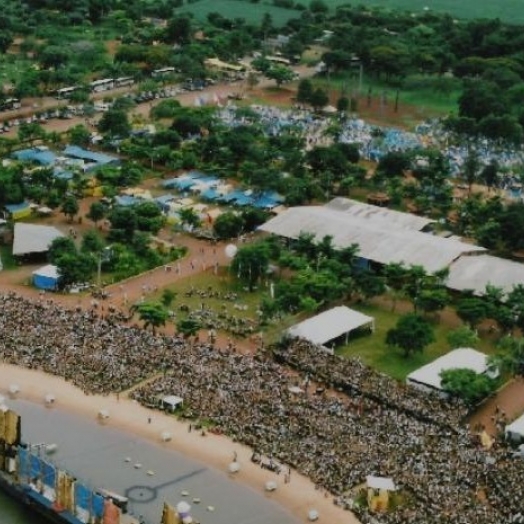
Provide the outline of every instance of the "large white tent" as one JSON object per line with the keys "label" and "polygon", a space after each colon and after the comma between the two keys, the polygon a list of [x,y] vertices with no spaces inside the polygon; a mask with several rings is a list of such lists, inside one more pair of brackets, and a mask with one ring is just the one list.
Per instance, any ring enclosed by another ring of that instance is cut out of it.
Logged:
{"label": "large white tent", "polygon": [[344,306],[338,306],[303,321],[291,327],[287,331],[287,335],[304,339],[316,345],[323,345],[343,335],[346,335],[359,328],[369,326],[370,330],[374,330],[374,319],[368,316]]}
{"label": "large white tent", "polygon": [[397,225],[401,221],[387,220],[386,216],[378,216],[372,213],[365,216],[361,216],[323,206],[302,206],[288,209],[260,226],[259,230],[286,238],[296,239],[303,233],[313,234],[316,241],[320,241],[326,236],[330,236],[334,247],[340,249],[356,244],[359,249],[358,254],[361,258],[381,264],[400,263],[422,266],[427,272],[432,273],[447,267],[462,255],[468,253],[485,252],[484,248],[452,239],[447,239],[413,229],[408,229],[405,224],[401,227]]}
{"label": "large white tent", "polygon": [[51,244],[56,238],[63,237],[63,233],[54,227],[50,226],[30,224],[28,223],[16,222],[14,226],[13,256],[21,256],[36,253],[43,253],[47,252]]}
{"label": "large white tent", "polygon": [[462,257],[450,266],[448,279],[446,284],[448,288],[459,291],[471,290],[477,295],[483,295],[488,285],[502,289],[503,293],[509,293],[517,284],[524,284],[524,264],[488,255],[479,255],[468,257]]}
{"label": "large white tent", "polygon": [[508,439],[516,441],[524,441],[524,414],[523,414],[510,424],[506,425],[505,430],[505,434]]}
{"label": "large white tent", "polygon": [[479,374],[487,373],[490,369],[488,365],[488,356],[472,348],[457,348],[414,371],[406,377],[406,384],[424,389],[442,391],[441,380],[440,375],[442,371],[453,369],[469,369]]}

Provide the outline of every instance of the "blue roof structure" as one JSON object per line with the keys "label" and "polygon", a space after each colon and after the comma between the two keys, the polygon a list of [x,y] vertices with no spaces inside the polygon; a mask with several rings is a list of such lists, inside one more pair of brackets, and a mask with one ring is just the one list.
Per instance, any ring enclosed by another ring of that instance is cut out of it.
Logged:
{"label": "blue roof structure", "polygon": [[254,203],[254,199],[241,190],[236,190],[223,196],[221,200],[227,203],[231,203],[235,205],[242,206],[252,205]]}
{"label": "blue roof structure", "polygon": [[222,196],[215,188],[208,188],[199,195],[202,199],[211,201],[220,200]]}
{"label": "blue roof structure", "polygon": [[70,181],[73,177],[73,172],[60,169],[55,169],[53,173],[53,176],[58,179]]}
{"label": "blue roof structure", "polygon": [[68,145],[64,150],[64,155],[69,157],[76,158],[86,161],[93,162],[98,165],[103,165],[113,163],[118,163],[119,159],[116,157],[101,153],[87,150],[75,145]]}
{"label": "blue roof structure", "polygon": [[15,213],[22,210],[26,209],[30,206],[29,202],[25,201],[24,202],[17,204],[8,204],[4,205],[5,209],[10,213]]}
{"label": "blue roof structure", "polygon": [[34,148],[26,149],[13,152],[12,156],[18,160],[38,163],[46,166],[54,164],[56,160],[56,156],[51,150],[36,147]]}
{"label": "blue roof structure", "polygon": [[127,207],[132,206],[138,203],[139,199],[129,195],[120,195],[115,197],[115,203],[120,206]]}

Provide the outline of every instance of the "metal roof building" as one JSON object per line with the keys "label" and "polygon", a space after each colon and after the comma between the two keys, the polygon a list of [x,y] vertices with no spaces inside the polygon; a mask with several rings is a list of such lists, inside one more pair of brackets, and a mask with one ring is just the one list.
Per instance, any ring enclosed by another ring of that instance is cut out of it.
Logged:
{"label": "metal roof building", "polygon": [[418,387],[436,390],[442,390],[440,373],[445,370],[454,369],[469,369],[474,371],[478,374],[486,373],[489,369],[488,364],[488,356],[472,348],[457,348],[414,371],[406,377],[407,384]]}
{"label": "metal roof building", "polygon": [[488,285],[494,286],[502,289],[505,293],[509,293],[517,284],[524,284],[524,264],[488,255],[480,255],[471,257],[462,257],[450,266],[449,276],[446,285],[448,288],[459,291],[471,290],[477,295],[483,295]]}
{"label": "metal roof building", "polygon": [[33,253],[43,253],[47,252],[52,241],[65,235],[57,229],[51,226],[38,225],[18,222],[14,226],[13,255],[18,256],[27,255]]}
{"label": "metal roof building", "polygon": [[[359,257],[381,264],[402,263],[409,265],[420,265],[431,273],[447,267],[460,256],[467,253],[484,252],[484,248],[451,239],[447,239],[408,228],[409,220],[404,221],[387,219],[384,215],[378,219],[374,213],[363,216],[354,215],[350,212],[319,206],[302,206],[288,209],[259,227],[263,231],[287,238],[296,239],[303,233],[312,233],[319,242],[324,236],[331,236],[334,248],[344,248],[354,244],[359,245]],[[414,220],[413,227],[419,227],[419,223]]]}
{"label": "metal roof building", "polygon": [[322,345],[343,335],[348,334],[358,328],[368,326],[373,330],[374,328],[374,318],[368,316],[344,306],[339,306],[323,312],[289,328],[287,332],[290,336],[304,339],[316,345]]}

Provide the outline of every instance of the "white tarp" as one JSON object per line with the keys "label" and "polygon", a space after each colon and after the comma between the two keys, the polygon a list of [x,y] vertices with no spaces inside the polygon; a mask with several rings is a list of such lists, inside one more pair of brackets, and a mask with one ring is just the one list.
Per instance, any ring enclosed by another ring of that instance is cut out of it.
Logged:
{"label": "white tarp", "polygon": [[367,487],[372,489],[392,491],[396,491],[396,486],[391,478],[383,477],[370,476],[366,476]]}
{"label": "white tarp", "polygon": [[50,264],[45,266],[44,266],[36,270],[31,274],[35,275],[40,276],[57,280],[61,277],[58,271],[58,267],[54,265]]}
{"label": "white tarp", "polygon": [[183,399],[181,397],[174,395],[167,395],[169,396],[164,396],[162,399],[162,404],[165,406],[169,406],[171,410],[173,410],[179,405],[183,403]]}
{"label": "white tarp", "polygon": [[420,385],[434,389],[441,390],[441,379],[440,375],[442,371],[452,369],[469,369],[479,374],[488,372],[488,356],[472,348],[457,348],[414,371],[407,376],[406,380],[409,385]]}
{"label": "white tarp", "polygon": [[350,332],[360,327],[368,325],[373,329],[374,320],[373,318],[344,306],[338,306],[306,320],[289,328],[287,331],[289,335],[307,340],[314,344],[322,345],[340,336]]}
{"label": "white tarp", "polygon": [[48,251],[50,244],[56,239],[65,235],[54,227],[50,226],[38,225],[20,222],[15,222],[14,229],[13,255],[18,256],[33,253],[42,253]]}
{"label": "white tarp", "polygon": [[321,206],[302,206],[288,209],[260,226],[259,230],[287,238],[296,239],[303,233],[312,234],[317,242],[329,235],[332,239],[332,245],[339,250],[355,244],[359,247],[357,256],[382,264],[397,263],[421,266],[431,273],[447,267],[462,255],[467,253],[484,252],[484,248],[466,243],[396,226],[392,223],[388,226],[387,220],[370,217],[354,216],[349,213]]}
{"label": "white tarp", "polygon": [[515,440],[524,439],[524,414],[523,414],[510,424],[506,425],[505,430],[506,437]]}

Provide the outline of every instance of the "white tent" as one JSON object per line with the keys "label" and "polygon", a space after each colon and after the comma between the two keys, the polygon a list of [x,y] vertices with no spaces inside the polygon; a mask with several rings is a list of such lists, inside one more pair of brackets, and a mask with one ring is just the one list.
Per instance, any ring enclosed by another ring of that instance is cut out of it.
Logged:
{"label": "white tent", "polygon": [[440,373],[445,370],[456,369],[469,369],[479,374],[487,373],[491,371],[488,365],[488,356],[472,348],[457,348],[414,371],[407,376],[406,380],[407,384],[424,389],[438,390],[442,391]]}
{"label": "white tent", "polygon": [[374,330],[374,319],[368,316],[344,306],[338,306],[306,320],[289,328],[287,332],[290,336],[295,337],[302,338],[316,345],[323,345],[330,341],[361,327],[369,326],[371,330]]}
{"label": "white tent", "polygon": [[518,441],[524,441],[524,414],[523,414],[510,424],[506,425],[505,430],[505,434],[507,439]]}
{"label": "white tent", "polygon": [[396,491],[396,487],[393,480],[387,477],[378,477],[370,475],[366,477],[366,481],[367,487],[373,489],[377,490]]}
{"label": "white tent", "polygon": [[174,395],[167,395],[162,398],[162,407],[165,408],[169,409],[173,412],[177,407],[183,403],[183,399],[181,397]]}
{"label": "white tent", "polygon": [[54,227],[50,226],[38,225],[20,222],[16,222],[14,226],[13,253],[14,256],[20,256],[33,253],[44,253],[48,251],[50,245],[56,238],[63,237],[63,233]]}

